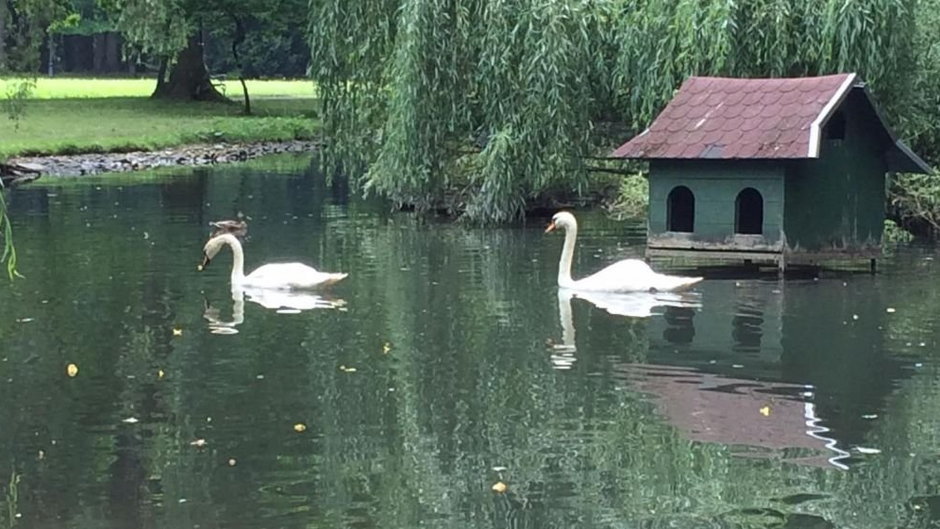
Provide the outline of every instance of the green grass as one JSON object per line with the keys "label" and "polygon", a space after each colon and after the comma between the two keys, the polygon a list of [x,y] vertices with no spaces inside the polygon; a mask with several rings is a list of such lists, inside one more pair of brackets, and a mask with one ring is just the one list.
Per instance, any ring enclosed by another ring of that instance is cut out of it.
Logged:
{"label": "green grass", "polygon": [[[154,91],[155,80],[151,78],[127,79],[83,78],[48,78],[42,77],[37,79],[37,85],[31,97],[38,99],[89,98],[147,97]],[[247,80],[249,95],[253,98],[275,98],[279,97],[306,98],[316,97],[314,83],[308,80]],[[228,80],[220,83],[220,91],[233,98],[242,98],[242,89],[238,80]],[[9,86],[20,80],[16,78],[0,79],[0,97],[5,95]]]}
{"label": "green grass", "polygon": [[0,160],[17,155],[62,154],[159,149],[170,146],[201,142],[306,139],[313,138],[318,127],[314,114],[318,104],[314,98],[295,98],[260,99],[253,102],[254,116],[242,116],[240,104],[167,102],[152,100],[146,97],[93,98],[28,100],[25,115],[17,127],[4,115],[0,113]]}

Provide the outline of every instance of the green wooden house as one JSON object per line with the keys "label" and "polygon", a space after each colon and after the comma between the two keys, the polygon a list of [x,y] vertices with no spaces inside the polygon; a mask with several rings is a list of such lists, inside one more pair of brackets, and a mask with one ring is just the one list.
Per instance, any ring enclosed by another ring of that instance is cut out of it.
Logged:
{"label": "green wooden house", "polygon": [[732,259],[776,263],[782,270],[789,264],[818,264],[821,260],[864,257],[874,259],[880,252],[884,220],[887,174],[893,172],[930,173],[931,168],[892,133],[864,83],[853,73],[817,77],[776,79],[689,78],[648,129],[614,151],[613,157],[648,160],[650,184],[647,255]]}

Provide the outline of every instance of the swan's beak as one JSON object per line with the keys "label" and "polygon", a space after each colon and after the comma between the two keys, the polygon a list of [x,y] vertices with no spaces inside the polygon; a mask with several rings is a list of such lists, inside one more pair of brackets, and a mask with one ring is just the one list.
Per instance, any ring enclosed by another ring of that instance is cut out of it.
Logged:
{"label": "swan's beak", "polygon": [[547,233],[552,231],[556,229],[556,225],[554,221],[551,221],[544,231],[544,233]]}
{"label": "swan's beak", "polygon": [[209,264],[210,264],[211,260],[205,253],[202,261],[201,264],[197,266],[197,270],[200,271],[204,270]]}

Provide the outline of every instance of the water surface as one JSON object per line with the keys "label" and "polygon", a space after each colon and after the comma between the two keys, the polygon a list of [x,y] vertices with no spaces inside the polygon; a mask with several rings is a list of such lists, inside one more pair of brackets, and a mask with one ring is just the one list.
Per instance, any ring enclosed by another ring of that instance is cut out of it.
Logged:
{"label": "water surface", "polygon": [[[0,518],[6,526],[33,527],[455,528],[524,527],[929,527],[940,521],[940,372],[937,361],[940,302],[935,248],[899,247],[881,263],[880,274],[837,273],[782,282],[771,276],[710,279],[682,302],[630,300],[633,317],[607,312],[604,301],[561,296],[554,284],[562,237],[542,234],[542,219],[496,229],[478,229],[391,212],[382,204],[347,198],[342,186],[330,187],[303,163],[282,160],[247,166],[130,177],[41,181],[13,192],[11,207],[23,280],[0,281]],[[328,292],[326,308],[275,310],[278,302],[232,296],[227,283],[231,257],[226,250],[205,272],[196,272],[209,221],[240,212],[252,218],[245,248],[248,269],[273,260],[298,260],[351,276]],[[643,252],[643,226],[583,211],[574,276]]]}

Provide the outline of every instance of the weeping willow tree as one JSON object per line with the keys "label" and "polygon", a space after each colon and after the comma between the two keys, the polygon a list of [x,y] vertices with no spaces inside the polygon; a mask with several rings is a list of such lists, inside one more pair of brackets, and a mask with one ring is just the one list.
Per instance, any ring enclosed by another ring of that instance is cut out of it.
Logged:
{"label": "weeping willow tree", "polygon": [[13,236],[12,229],[7,212],[6,200],[4,194],[4,189],[0,186],[0,230],[2,230],[3,243],[4,247],[0,258],[0,262],[5,262],[8,275],[11,279],[17,274],[16,269],[16,251],[13,242]]}
{"label": "weeping willow tree", "polygon": [[[937,0],[803,1],[789,0],[559,0],[550,2],[530,0],[309,0],[313,76],[320,86],[326,130],[331,139],[324,160],[335,167],[360,172],[365,189],[419,209],[450,203],[470,220],[500,222],[520,215],[532,201],[554,193],[584,190],[593,159],[649,123],[689,75],[760,76],[801,76],[856,71],[869,82],[893,121],[903,126],[915,122],[933,132],[938,120],[912,118],[912,103],[929,87],[920,74],[939,63],[924,64],[918,47],[933,43],[918,36],[919,14],[937,7]],[[607,122],[627,124],[616,136],[604,137]],[[940,110],[933,108],[927,116],[940,117]]]}
{"label": "weeping willow tree", "polygon": [[[0,78],[14,73],[28,75],[16,83],[12,83],[5,93],[0,93],[1,110],[16,127],[25,114],[28,100],[35,85],[35,73],[40,62],[40,53],[43,40],[50,30],[64,25],[69,19],[71,9],[67,0],[0,0]],[[11,225],[9,220],[5,194],[7,190],[0,181],[0,237],[3,241],[3,249],[0,255],[0,263],[5,263],[10,279],[16,275],[16,256]]]}

